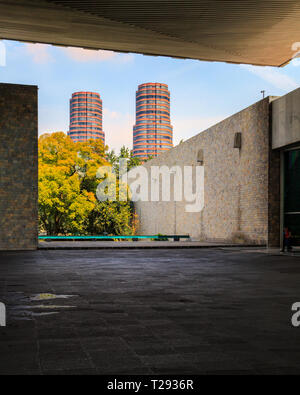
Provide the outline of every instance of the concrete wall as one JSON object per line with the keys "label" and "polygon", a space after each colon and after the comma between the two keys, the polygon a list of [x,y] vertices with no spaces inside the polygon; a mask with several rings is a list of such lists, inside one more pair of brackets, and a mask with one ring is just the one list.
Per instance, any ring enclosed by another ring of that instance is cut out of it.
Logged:
{"label": "concrete wall", "polygon": [[273,138],[272,145],[273,149],[277,149],[289,145],[300,142],[300,89],[298,89],[274,101],[273,105],[272,128]]}
{"label": "concrete wall", "polygon": [[269,151],[269,166],[268,189],[268,247],[279,247],[281,242],[281,152],[278,150],[272,150],[272,139],[273,121],[274,105],[279,98],[275,98],[270,105],[270,128]]}
{"label": "concrete wall", "polygon": [[[280,163],[278,153],[273,157],[270,152],[270,106],[271,98],[266,98],[194,137],[144,165],[150,173],[150,166],[171,166],[178,165],[182,167],[187,165],[196,166],[198,153],[201,148],[204,154],[205,184],[205,207],[201,213],[186,213],[185,208],[186,202],[137,202],[136,207],[140,220],[140,234],[190,234],[192,238],[199,240],[235,242],[274,245],[279,245],[279,231],[276,225],[279,221],[280,209],[279,194],[276,189],[279,185]],[[242,149],[234,148],[234,141],[235,133],[242,133]],[[268,223],[276,224],[271,229]]]}
{"label": "concrete wall", "polygon": [[0,84],[0,250],[31,250],[37,248],[38,217],[38,153],[37,98],[37,87],[6,84]]}

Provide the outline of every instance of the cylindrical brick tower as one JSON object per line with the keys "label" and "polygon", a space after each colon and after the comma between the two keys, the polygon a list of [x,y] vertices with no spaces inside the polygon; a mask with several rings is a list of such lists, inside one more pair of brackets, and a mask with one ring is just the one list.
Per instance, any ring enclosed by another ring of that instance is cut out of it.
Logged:
{"label": "cylindrical brick tower", "polygon": [[98,93],[90,92],[77,92],[72,95],[70,102],[70,128],[68,134],[74,142],[83,142],[92,139],[101,139],[104,145],[105,143],[105,135],[102,126],[102,101]]}
{"label": "cylindrical brick tower", "polygon": [[173,147],[173,129],[170,120],[170,93],[168,89],[168,85],[159,83],[146,83],[139,86],[136,95],[136,123],[133,129],[133,155],[142,160],[146,160],[150,156],[156,157],[157,155],[166,151]]}

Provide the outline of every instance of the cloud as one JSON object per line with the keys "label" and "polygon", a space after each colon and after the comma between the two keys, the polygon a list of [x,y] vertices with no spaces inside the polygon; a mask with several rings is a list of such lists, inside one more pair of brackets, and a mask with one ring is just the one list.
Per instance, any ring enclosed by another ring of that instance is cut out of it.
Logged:
{"label": "cloud", "polygon": [[182,139],[186,140],[213,126],[226,118],[228,116],[220,115],[219,116],[209,117],[174,117],[172,121],[173,126],[174,130],[174,146],[178,144]]}
{"label": "cloud", "polygon": [[117,111],[112,111],[106,108],[104,108],[103,111],[103,115],[108,118],[111,119],[119,119],[121,116],[122,115],[116,112]]}
{"label": "cloud", "polygon": [[53,61],[53,59],[49,52],[49,46],[45,44],[31,44],[27,43],[26,45],[25,43],[25,49],[26,53],[30,55],[35,63],[42,64],[48,63],[52,61]]}
{"label": "cloud", "polygon": [[284,74],[280,71],[274,68],[270,67],[266,67],[246,65],[240,65],[245,69],[254,74],[279,89],[285,91],[290,91],[298,88],[299,84],[290,77]]}
{"label": "cloud", "polygon": [[106,137],[106,143],[109,147],[110,150],[113,149],[118,152],[123,145],[131,149],[132,149],[133,126],[135,122],[134,115],[117,113],[104,108],[103,129],[105,133]]}
{"label": "cloud", "polygon": [[120,62],[124,62],[125,63],[133,59],[133,55],[129,54],[119,54],[115,52],[106,50],[91,50],[80,48],[70,47],[60,49],[66,54],[67,58],[68,57],[74,61],[83,63],[88,62],[100,62],[112,60],[116,60]]}
{"label": "cloud", "polygon": [[[70,59],[76,62],[85,63],[90,62],[94,62],[115,61],[119,63],[126,63],[131,62],[135,57],[131,54],[120,54],[116,52],[105,50],[90,50],[82,48],[70,47],[63,48],[59,47],[56,47],[61,51]],[[36,44],[26,43],[24,47],[25,47],[26,54],[30,55],[35,63],[41,64],[45,64],[54,61],[54,57],[50,53],[49,49],[51,45],[43,44]]]}
{"label": "cloud", "polygon": [[[52,107],[42,103],[39,107],[39,135],[46,133],[50,133],[60,131],[67,133],[69,129],[69,119],[67,110],[65,107],[59,106]],[[55,116],[49,116],[49,114],[55,114]]]}
{"label": "cloud", "polygon": [[[122,114],[105,108],[103,111],[104,115],[104,121],[103,128],[106,135],[106,143],[109,147],[109,149],[113,149],[117,151],[124,145],[127,147],[132,148],[133,129],[135,122],[134,114]],[[213,117],[174,117],[172,120],[172,124],[174,128],[174,146],[178,144],[182,139],[186,140],[192,137],[225,119],[228,116],[221,115]]]}
{"label": "cloud", "polygon": [[200,61],[188,60],[184,60],[185,63],[183,65],[172,70],[168,70],[168,71],[169,72],[160,74],[159,79],[162,80],[170,79],[175,79],[175,80],[184,75],[192,72],[200,67],[201,63]]}

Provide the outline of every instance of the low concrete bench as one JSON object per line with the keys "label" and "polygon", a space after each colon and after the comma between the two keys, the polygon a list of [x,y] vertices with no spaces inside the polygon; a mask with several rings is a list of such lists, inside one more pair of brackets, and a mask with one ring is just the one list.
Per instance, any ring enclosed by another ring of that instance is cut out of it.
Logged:
{"label": "low concrete bench", "polygon": [[168,239],[172,239],[177,242],[183,239],[190,239],[190,235],[159,235],[139,236],[135,235],[125,236],[110,236],[107,235],[103,236],[39,236],[39,240],[50,241],[82,241],[86,240],[93,241],[91,240],[98,241],[103,241],[126,240],[133,240],[131,241],[147,240],[164,241]]}

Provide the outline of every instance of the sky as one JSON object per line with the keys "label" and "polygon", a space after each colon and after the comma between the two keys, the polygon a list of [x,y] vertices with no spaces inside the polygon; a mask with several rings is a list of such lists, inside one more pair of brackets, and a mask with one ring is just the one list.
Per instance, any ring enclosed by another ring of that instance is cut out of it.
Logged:
{"label": "sky", "polygon": [[94,91],[100,93],[103,103],[103,128],[106,135],[106,142],[110,149],[118,150],[124,145],[132,149],[132,131],[135,120],[135,95],[138,85],[147,82],[168,83],[171,94],[171,122],[174,128],[174,145],[195,135],[220,121],[262,99],[262,90],[266,90],[266,95],[280,96],[300,87],[300,63],[297,59],[283,68],[262,67],[170,58],[118,53],[109,51],[93,51],[76,48],[66,48],[40,44],[31,44],[9,41],[3,41],[6,51],[6,61],[4,65],[0,63],[0,82],[7,83],[37,85],[39,89],[39,136],[45,133],[60,131],[67,133],[69,125],[69,99],[75,91]]}

